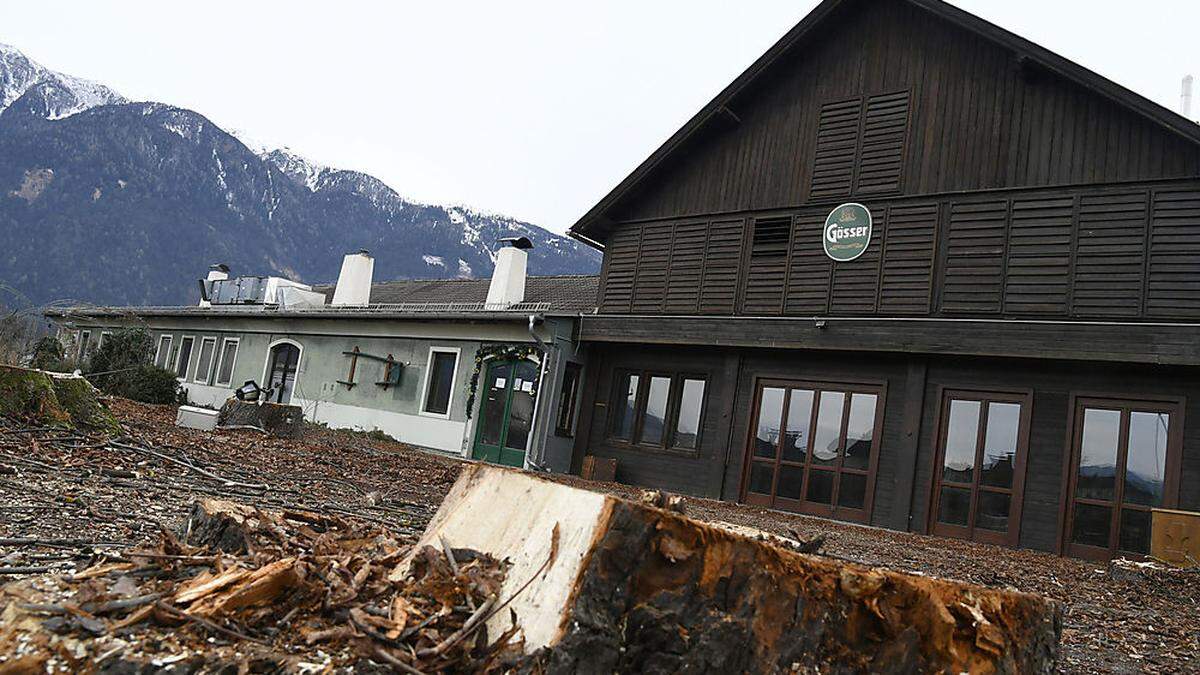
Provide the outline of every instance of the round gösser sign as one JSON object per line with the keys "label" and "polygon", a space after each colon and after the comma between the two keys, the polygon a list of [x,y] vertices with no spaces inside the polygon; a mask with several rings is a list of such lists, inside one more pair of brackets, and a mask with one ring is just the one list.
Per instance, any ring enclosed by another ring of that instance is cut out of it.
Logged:
{"label": "round g\u00f6sser sign", "polygon": [[826,219],[823,238],[824,248],[826,255],[835,261],[844,262],[852,261],[862,255],[869,245],[872,234],[872,219],[869,210],[863,205],[856,203],[848,203],[836,207]]}

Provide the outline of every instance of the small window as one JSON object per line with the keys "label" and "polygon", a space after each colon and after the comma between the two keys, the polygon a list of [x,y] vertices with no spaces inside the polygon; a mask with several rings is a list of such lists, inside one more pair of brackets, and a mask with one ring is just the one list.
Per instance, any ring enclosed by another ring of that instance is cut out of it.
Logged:
{"label": "small window", "polygon": [[177,378],[184,379],[187,375],[191,361],[191,353],[194,342],[194,338],[190,336],[186,336],[181,339],[179,351],[176,362],[176,372]]}
{"label": "small window", "polygon": [[223,341],[218,370],[216,384],[222,386],[231,384],[233,371],[236,361],[240,340],[236,338],[227,338]]}
{"label": "small window", "polygon": [[423,412],[428,414],[448,417],[455,375],[457,367],[458,351],[437,350],[433,349],[430,353],[429,366],[426,381],[426,392]]}
{"label": "small window", "polygon": [[172,341],[172,336],[167,335],[160,336],[158,347],[155,358],[155,365],[160,368],[167,368],[170,361]]}
{"label": "small window", "polygon": [[615,384],[610,435],[613,440],[649,447],[693,452],[698,448],[706,382],[703,378],[693,376],[623,371],[619,373]]}
{"label": "small window", "polygon": [[112,337],[112,331],[103,331],[100,335],[97,345],[97,349],[102,349],[106,342],[106,338]]}
{"label": "small window", "polygon": [[79,346],[77,358],[81,361],[87,358],[90,352],[89,348],[90,346],[91,331],[85,330],[80,332]]}
{"label": "small window", "polygon": [[201,348],[198,355],[194,381],[198,383],[209,384],[216,350],[216,338],[203,338],[201,342]]}
{"label": "small window", "polygon": [[565,367],[556,420],[556,434],[567,437],[572,436],[582,365],[572,362],[566,362]]}

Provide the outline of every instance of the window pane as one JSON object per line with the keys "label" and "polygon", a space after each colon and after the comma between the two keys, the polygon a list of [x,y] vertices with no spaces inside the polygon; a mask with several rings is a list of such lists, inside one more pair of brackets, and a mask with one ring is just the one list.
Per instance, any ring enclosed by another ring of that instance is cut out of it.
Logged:
{"label": "window pane", "polygon": [[985,435],[980,482],[984,485],[1008,488],[1013,487],[1014,464],[1016,458],[1021,408],[1020,404],[1010,403],[989,403],[987,427],[985,431]]}
{"label": "window pane", "polygon": [[161,368],[166,368],[170,358],[172,338],[169,336],[162,336],[160,338],[158,351],[156,357],[155,365]]}
{"label": "window pane", "polygon": [[949,487],[943,487],[940,493],[938,511],[938,522],[966,527],[969,519],[970,497],[971,493],[968,489]]}
{"label": "window pane", "polygon": [[626,440],[631,440],[640,379],[638,375],[632,374],[624,374],[618,381],[617,397],[614,403],[613,413],[615,417],[614,422],[613,433],[615,438]]}
{"label": "window pane", "polygon": [[193,343],[193,338],[183,338],[180,345],[180,350],[176,366],[176,375],[181,378],[185,377],[188,372],[188,366],[190,365],[191,351]]}
{"label": "window pane", "polygon": [[841,475],[838,493],[838,506],[857,509],[864,508],[865,503],[867,475],[845,473]]}
{"label": "window pane", "polygon": [[867,470],[869,466],[876,414],[877,395],[871,394],[854,393],[851,398],[851,404],[847,426],[845,455],[843,459],[843,467]]}
{"label": "window pane", "polygon": [[754,456],[775,459],[776,451],[782,419],[784,390],[779,388],[764,388],[762,392],[755,443]]}
{"label": "window pane", "polygon": [[692,449],[696,449],[704,398],[705,381],[696,379],[683,379],[678,418],[673,443],[676,447]]}
{"label": "window pane", "polygon": [[513,371],[513,381],[509,405],[506,436],[504,446],[509,449],[525,451],[528,442],[535,404],[535,396],[532,392],[532,387],[536,385],[540,372],[538,365],[526,360],[516,362]]}
{"label": "window pane", "polygon": [[217,384],[229,384],[232,379],[232,374],[236,359],[238,348],[238,342],[224,342],[219,372],[217,380]]}
{"label": "window pane", "polygon": [[813,453],[813,464],[831,464],[836,460],[840,447],[842,417],[845,399],[845,394],[841,392],[826,392],[821,393],[818,411],[817,426],[814,436]]}
{"label": "window pane", "polygon": [[995,493],[981,490],[978,494],[978,501],[975,519],[975,527],[993,531],[1006,532],[1008,528],[1009,514],[1011,502],[1011,495],[1006,493]]}
{"label": "window pane", "polygon": [[483,386],[480,414],[480,444],[490,446],[499,446],[505,421],[504,414],[512,372],[511,362],[494,362],[489,365]]}
{"label": "window pane", "polygon": [[749,487],[749,491],[761,494],[770,495],[772,490],[772,485],[774,478],[774,469],[772,464],[757,462],[753,462],[751,466],[751,473]]}
{"label": "window pane", "polygon": [[573,428],[580,371],[580,365],[569,361],[565,367],[558,408],[558,413],[556,417],[556,433],[569,435]]}
{"label": "window pane", "polygon": [[641,433],[640,442],[655,445],[660,445],[663,439],[667,407],[669,398],[671,378],[652,375],[649,379],[649,389]]}
{"label": "window pane", "polygon": [[780,478],[777,492],[777,496],[789,499],[800,500],[802,495],[803,471],[803,467],[783,465],[780,468]]}
{"label": "window pane", "polygon": [[207,339],[202,340],[201,347],[198,357],[195,378],[197,382],[207,383],[211,374],[212,362],[215,352],[216,340]]}
{"label": "window pane", "polygon": [[1169,413],[1132,412],[1129,421],[1129,435],[1124,490],[1124,501],[1149,506],[1161,506],[1163,499],[1169,420]]}
{"label": "window pane", "polygon": [[433,352],[430,365],[428,390],[425,411],[437,414],[447,414],[449,410],[452,384],[456,366],[457,354],[445,352]]}
{"label": "window pane", "polygon": [[782,457],[785,461],[803,462],[806,454],[810,436],[811,415],[815,394],[812,390],[792,389],[790,395],[787,420],[787,431],[783,448]]}
{"label": "window pane", "polygon": [[1151,512],[1128,509],[1122,509],[1121,514],[1119,541],[1119,550],[1144,554],[1150,553],[1151,529]]}
{"label": "window pane", "polygon": [[[974,470],[981,405],[980,401],[960,400],[951,400],[943,464],[943,481],[962,483],[971,483],[974,479]],[[965,524],[965,511],[961,525]]]}
{"label": "window pane", "polygon": [[[1115,476],[1121,413],[1116,410],[1086,409],[1084,414],[1083,429],[1076,492],[1076,497],[1112,501],[1115,497]],[[1105,542],[1107,546],[1107,533]]]}
{"label": "window pane", "polygon": [[833,483],[836,472],[825,470],[810,470],[806,497],[807,501],[824,504],[832,504]]}
{"label": "window pane", "polygon": [[1074,516],[1072,528],[1072,541],[1076,543],[1108,548],[1109,540],[1111,520],[1111,511],[1110,507],[1078,503],[1074,507]]}

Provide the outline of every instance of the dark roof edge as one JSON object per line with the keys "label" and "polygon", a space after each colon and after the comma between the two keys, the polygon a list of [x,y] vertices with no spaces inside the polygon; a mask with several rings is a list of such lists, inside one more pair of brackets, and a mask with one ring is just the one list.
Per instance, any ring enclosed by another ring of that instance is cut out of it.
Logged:
{"label": "dark roof edge", "polygon": [[[982,35],[1024,56],[1034,59],[1053,72],[1134,111],[1195,143],[1200,144],[1200,125],[1143,96],[1043,47],[979,17],[940,0],[903,0],[966,29]],[[604,213],[623,197],[734,98],[751,84],[814,28],[848,0],[824,0],[677,131],[567,230],[569,235],[585,243],[595,244],[589,229],[592,224],[604,219]]]}
{"label": "dark roof edge", "polygon": [[143,308],[135,307],[115,307],[111,308],[66,308],[45,310],[42,315],[48,318],[61,318],[80,317],[90,319],[160,317],[210,319],[298,319],[393,320],[422,322],[439,321],[468,321],[525,322],[531,314],[544,317],[561,318],[574,318],[591,313],[580,311],[546,310],[542,311],[420,312],[397,312],[340,310],[327,312],[275,310],[259,311],[214,311],[210,308],[186,307]]}

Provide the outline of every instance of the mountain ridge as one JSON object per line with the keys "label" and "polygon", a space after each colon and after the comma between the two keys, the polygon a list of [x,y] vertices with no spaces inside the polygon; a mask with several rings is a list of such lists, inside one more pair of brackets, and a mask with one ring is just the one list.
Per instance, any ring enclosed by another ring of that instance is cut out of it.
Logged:
{"label": "mountain ridge", "polygon": [[321,166],[286,148],[257,151],[198,112],[158,102],[131,102],[105,86],[50,71],[7,46],[0,65],[0,158],[0,249],[0,280],[35,304],[67,297],[105,304],[158,304],[193,301],[196,281],[213,262],[229,263],[236,274],[275,274],[317,284],[336,278],[342,252],[366,248],[376,256],[376,279],[483,277],[492,271],[496,239],[521,234],[534,240],[529,266],[532,274],[595,273],[600,255],[577,242],[514,218],[458,205],[425,204],[410,200],[367,172]]}

